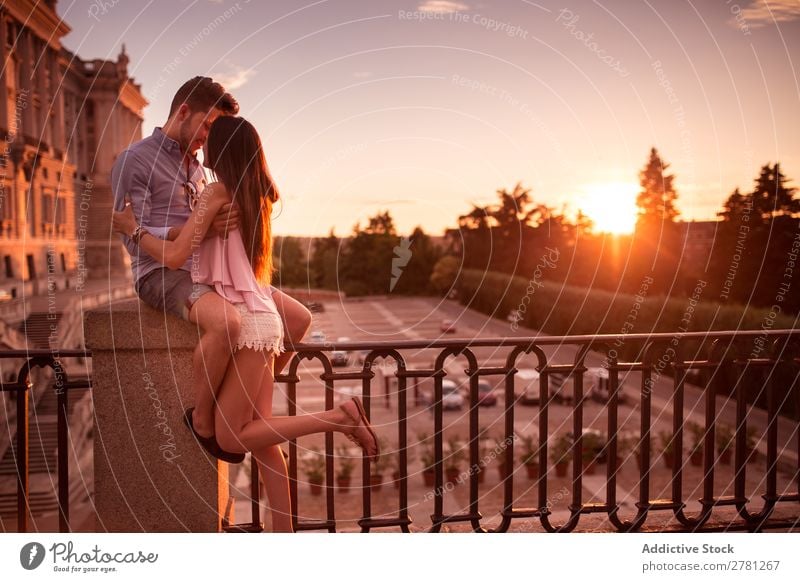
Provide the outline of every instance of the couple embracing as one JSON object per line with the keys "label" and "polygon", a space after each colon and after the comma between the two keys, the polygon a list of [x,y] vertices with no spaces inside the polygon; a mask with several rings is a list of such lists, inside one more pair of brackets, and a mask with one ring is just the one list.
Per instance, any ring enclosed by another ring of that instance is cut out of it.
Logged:
{"label": "couple embracing", "polygon": [[[251,123],[238,115],[239,104],[222,86],[207,77],[194,77],[179,88],[172,101],[168,119],[148,137],[133,144],[118,156],[111,171],[114,200],[113,226],[130,254],[136,293],[149,306],[195,323],[203,333],[193,355],[195,406],[185,411],[184,421],[200,444],[213,456],[227,462],[241,462],[248,450],[258,462],[272,510],[274,531],[291,531],[288,471],[279,443],[313,433],[339,431],[361,447],[369,460],[378,455],[378,440],[357,397],[329,411],[289,417],[272,416],[274,378],[294,354],[284,351],[283,340],[300,341],[310,326],[311,315],[304,306],[271,285],[273,272],[271,224],[272,206],[280,197],[269,171],[259,135]],[[195,154],[200,149],[214,180],[207,183],[205,172]]]}

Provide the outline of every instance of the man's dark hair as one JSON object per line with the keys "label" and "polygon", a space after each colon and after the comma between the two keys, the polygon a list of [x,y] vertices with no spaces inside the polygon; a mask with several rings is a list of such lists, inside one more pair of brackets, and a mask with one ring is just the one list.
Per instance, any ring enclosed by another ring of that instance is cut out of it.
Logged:
{"label": "man's dark hair", "polygon": [[215,107],[221,110],[223,114],[237,115],[239,110],[238,102],[230,93],[226,92],[222,85],[213,81],[210,77],[197,76],[184,83],[177,91],[171,104],[169,116],[173,115],[179,108],[181,104],[186,103],[192,112],[206,112]]}

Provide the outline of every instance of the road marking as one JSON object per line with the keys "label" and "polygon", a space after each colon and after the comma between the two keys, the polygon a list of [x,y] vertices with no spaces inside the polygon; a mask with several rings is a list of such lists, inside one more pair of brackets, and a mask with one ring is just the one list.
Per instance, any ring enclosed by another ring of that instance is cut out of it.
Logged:
{"label": "road marking", "polygon": [[377,302],[372,301],[368,304],[383,317],[386,322],[393,326],[398,327],[401,333],[410,339],[425,339],[420,334],[413,330],[406,328],[402,320],[395,316],[389,309]]}

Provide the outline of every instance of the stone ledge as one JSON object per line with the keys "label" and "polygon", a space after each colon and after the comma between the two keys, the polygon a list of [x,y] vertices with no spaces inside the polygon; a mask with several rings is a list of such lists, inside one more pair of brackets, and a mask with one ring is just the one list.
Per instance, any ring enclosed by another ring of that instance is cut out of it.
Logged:
{"label": "stone ledge", "polygon": [[137,298],[116,303],[87,313],[84,322],[86,344],[92,351],[92,379],[95,416],[94,441],[96,527],[98,531],[123,532],[212,532],[221,530],[221,521],[229,499],[228,466],[207,455],[183,423],[183,411],[194,403],[192,355],[199,336],[195,325],[152,309]]}
{"label": "stone ledge", "polygon": [[140,349],[144,346],[148,349],[193,349],[199,338],[197,326],[174,316],[153,309],[137,298],[134,298],[106,305],[88,312],[85,317],[85,339],[87,348],[94,350],[95,346],[112,347],[117,350],[128,349]]}

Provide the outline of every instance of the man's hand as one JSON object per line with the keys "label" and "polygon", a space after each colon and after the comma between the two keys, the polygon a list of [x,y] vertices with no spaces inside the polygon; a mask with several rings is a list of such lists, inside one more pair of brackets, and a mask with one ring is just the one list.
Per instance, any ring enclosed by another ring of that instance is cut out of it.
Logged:
{"label": "man's hand", "polygon": [[213,236],[221,236],[226,239],[229,231],[239,228],[239,211],[238,206],[234,203],[227,203],[221,207],[214,219],[206,235],[206,238]]}
{"label": "man's hand", "polygon": [[124,210],[120,212],[113,212],[112,217],[112,230],[130,237],[136,228],[137,226],[130,199],[126,193],[124,199],[125,203]]}

